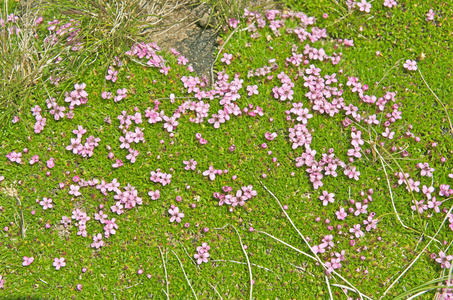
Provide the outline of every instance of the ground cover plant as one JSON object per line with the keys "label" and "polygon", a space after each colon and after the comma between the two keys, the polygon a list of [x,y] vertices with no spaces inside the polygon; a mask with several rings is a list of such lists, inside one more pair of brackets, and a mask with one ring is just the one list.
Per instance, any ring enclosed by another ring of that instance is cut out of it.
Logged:
{"label": "ground cover plant", "polygon": [[[29,82],[24,97],[13,94],[6,84],[19,69],[4,68],[0,165],[1,207],[0,298],[75,298],[238,299],[451,299],[453,195],[451,100],[451,67],[452,11],[444,2],[419,4],[415,1],[350,1],[285,2],[284,7],[263,12],[244,10],[241,17],[229,16],[221,32],[221,41],[212,78],[198,78],[188,60],[175,49],[164,50],[151,40],[126,43],[110,57],[106,49],[96,58],[91,56],[90,37],[83,29],[85,20],[53,10],[38,10],[26,27],[19,6],[4,6],[0,23],[3,42],[20,44],[24,36],[36,36],[36,60],[53,58]],[[2,43],[4,54],[12,53],[18,57],[26,51],[15,52]],[[74,61],[85,62],[82,68]]]}

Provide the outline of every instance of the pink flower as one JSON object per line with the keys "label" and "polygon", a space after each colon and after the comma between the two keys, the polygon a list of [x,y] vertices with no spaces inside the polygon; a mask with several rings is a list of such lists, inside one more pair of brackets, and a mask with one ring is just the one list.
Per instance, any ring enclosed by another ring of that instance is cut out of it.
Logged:
{"label": "pink flower", "polygon": [[59,270],[62,267],[66,266],[65,260],[66,259],[62,257],[60,258],[55,258],[53,264],[53,266],[57,269],[55,270]]}
{"label": "pink flower", "polygon": [[234,29],[238,26],[239,22],[237,19],[233,18],[229,18],[228,22],[230,27]]}
{"label": "pink flower", "polygon": [[256,85],[252,85],[254,86],[247,86],[248,96],[252,96],[254,94],[258,95],[258,86]]}
{"label": "pink flower", "polygon": [[174,208],[168,210],[169,214],[171,215],[170,222],[172,222],[177,221],[175,222],[179,223],[183,220],[180,220],[185,216],[184,213],[180,212],[178,207],[174,207]]}
{"label": "pink flower", "polygon": [[202,175],[205,176],[209,176],[209,178],[213,181],[215,178],[216,172],[217,174],[216,169],[215,171],[212,165],[211,165],[208,170],[204,171]]}
{"label": "pink flower", "polygon": [[320,196],[319,197],[320,200],[323,201],[323,206],[327,206],[327,205],[329,202],[332,203],[334,202],[334,198],[335,194],[333,193],[328,193],[327,191],[323,191],[323,194]]}
{"label": "pink flower", "polygon": [[340,210],[335,212],[336,216],[337,216],[338,220],[344,220],[347,215],[347,213],[346,213],[344,208],[342,207],[341,206]]}
{"label": "pink flower", "polygon": [[149,191],[148,194],[151,198],[152,200],[156,200],[160,198],[160,191],[158,190],[154,191]]}
{"label": "pink flower", "polygon": [[428,17],[424,20],[429,21],[433,21],[434,19],[435,14],[433,10],[431,8],[426,15]]}
{"label": "pink flower", "polygon": [[343,40],[345,46],[353,47],[354,45],[354,43],[352,39],[351,40],[345,39],[344,38],[344,42]]}
{"label": "pink flower", "polygon": [[123,164],[122,160],[116,159],[116,162],[111,166],[114,168],[122,167],[123,165]]}
{"label": "pink flower", "polygon": [[72,132],[77,135],[77,138],[82,138],[83,134],[84,134],[88,131],[82,127],[84,126],[80,126],[80,125],[76,128],[78,129],[73,130]]}
{"label": "pink flower", "polygon": [[393,6],[397,6],[397,2],[394,0],[385,0],[383,5],[389,8],[392,8]]}
{"label": "pink flower", "polygon": [[5,156],[12,162],[15,162],[19,164],[21,163],[21,159],[22,153],[17,153],[14,151],[10,153]]}
{"label": "pink flower", "polygon": [[104,99],[110,99],[112,97],[112,93],[110,92],[104,91],[101,93],[101,97]]}
{"label": "pink flower", "polygon": [[410,71],[415,70],[413,71],[417,70],[417,63],[418,62],[414,61],[408,59],[403,65],[403,67],[409,70]]}
{"label": "pink flower", "polygon": [[194,258],[197,259],[197,263],[200,264],[203,262],[206,263],[208,262],[208,257],[210,257],[209,253],[207,252],[200,253],[200,252],[196,254],[194,254]]}
{"label": "pink flower", "polygon": [[268,132],[265,133],[265,138],[268,140],[272,141],[273,140],[278,136],[276,132],[272,133]]}
{"label": "pink flower", "polygon": [[362,236],[364,236],[364,235],[363,231],[361,231],[361,226],[360,224],[356,224],[351,228],[350,228],[349,232],[355,234],[356,238],[358,238]]}
{"label": "pink flower", "polygon": [[32,164],[33,166],[33,164],[38,162],[39,161],[39,157],[38,155],[34,155],[29,162],[31,166]]}
{"label": "pink flower", "polygon": [[46,163],[48,168],[53,168],[55,166],[54,159],[55,158],[50,158]]}
{"label": "pink flower", "polygon": [[393,138],[395,134],[396,133],[392,131],[391,133],[388,127],[384,130],[386,131],[382,133],[382,136],[387,137],[389,139],[393,139]]}
{"label": "pink flower", "polygon": [[29,266],[34,260],[34,258],[32,257],[28,257],[24,256],[23,258],[23,262],[22,265],[25,266]]}
{"label": "pink flower", "polygon": [[221,62],[223,62],[228,65],[231,63],[232,62],[230,62],[233,57],[233,55],[232,54],[224,53],[224,57],[222,59],[221,57]]}
{"label": "pink flower", "polygon": [[355,180],[359,180],[359,177],[361,173],[358,171],[357,171],[355,166],[350,166],[346,168],[345,167],[344,174],[346,175],[350,178],[352,179],[353,177]]}
{"label": "pink flower", "polygon": [[102,236],[99,232],[97,235],[93,235],[93,243],[91,245],[92,248],[94,248],[98,249],[103,246],[104,246],[104,243],[102,239]]}
{"label": "pink flower", "polygon": [[44,197],[42,201],[39,202],[39,203],[43,208],[43,210],[48,210],[46,209],[51,208],[53,207],[52,200],[53,199],[49,198]]}
{"label": "pink flower", "polygon": [[448,255],[447,257],[443,251],[440,251],[439,253],[439,257],[435,261],[441,264],[441,268],[445,268],[449,269],[451,266],[450,262],[453,258],[453,255]]}
{"label": "pink flower", "polygon": [[79,196],[82,194],[79,192],[80,186],[76,185],[70,185],[70,189],[69,194],[71,194],[75,196]]}
{"label": "pink flower", "polygon": [[117,96],[114,97],[114,101],[117,102],[125,98],[126,98],[127,94],[127,89],[125,88],[121,89],[118,89],[117,92]]}
{"label": "pink flower", "polygon": [[183,162],[186,166],[185,165],[185,170],[195,170],[197,163],[194,159],[190,159],[189,161],[183,161]]}
{"label": "pink flower", "polygon": [[359,202],[355,202],[356,210],[354,213],[355,216],[357,216],[361,214],[365,214],[367,213],[367,209],[368,205],[363,205]]}
{"label": "pink flower", "polygon": [[359,8],[360,11],[365,11],[366,13],[370,13],[370,8],[371,10],[372,5],[365,0],[361,0],[361,2],[359,2],[356,4]]}
{"label": "pink flower", "polygon": [[79,86],[79,84],[75,84],[74,87],[77,92],[78,93],[80,97],[85,98],[89,97],[88,96],[87,92],[84,90],[86,86],[86,84],[84,83],[80,84]]}
{"label": "pink flower", "polygon": [[0,274],[0,288],[3,289],[4,287],[4,280],[2,276]]}
{"label": "pink flower", "polygon": [[421,173],[420,174],[421,176],[432,177],[432,172],[436,171],[435,170],[435,169],[430,167],[429,164],[430,163],[418,163],[417,166],[418,167],[421,169]]}

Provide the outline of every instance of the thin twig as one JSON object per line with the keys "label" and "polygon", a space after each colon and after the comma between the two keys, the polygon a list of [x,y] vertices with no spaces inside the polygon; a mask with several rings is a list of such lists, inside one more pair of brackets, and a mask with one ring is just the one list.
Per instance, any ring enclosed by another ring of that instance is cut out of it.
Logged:
{"label": "thin twig", "polygon": [[193,259],[189,254],[184,245],[180,242],[179,242],[180,244],[183,248],[185,252],[189,258],[194,263],[192,264],[197,265],[195,261]]}
{"label": "thin twig", "polygon": [[166,283],[167,290],[166,294],[167,296],[167,300],[169,300],[169,289],[168,278],[167,274],[166,265],[163,255],[162,251],[159,246],[158,248],[160,252],[163,263],[165,273]]}
{"label": "thin twig", "polygon": [[183,266],[177,254],[172,250],[172,252],[176,257],[177,258],[179,263],[181,267],[187,282],[188,282],[189,285],[194,295],[195,299],[199,300],[198,299],[194,290],[187,276]]}
{"label": "thin twig", "polygon": [[326,283],[328,288],[329,295],[331,300],[333,300],[332,292],[330,287],[330,283],[328,278],[325,274]]}
{"label": "thin twig", "polygon": [[422,79],[427,87],[435,97],[438,102],[440,103],[444,110],[447,116],[449,123],[450,128],[450,132],[453,136],[453,128],[452,123],[447,110],[445,106],[442,102],[434,92],[429,86],[425,79],[424,78],[420,70],[420,68],[418,68],[419,73],[422,78]]}
{"label": "thin twig", "polygon": [[210,282],[209,284],[215,291],[220,298],[222,300],[223,300],[222,296],[220,294],[217,290],[215,286],[213,286]]}

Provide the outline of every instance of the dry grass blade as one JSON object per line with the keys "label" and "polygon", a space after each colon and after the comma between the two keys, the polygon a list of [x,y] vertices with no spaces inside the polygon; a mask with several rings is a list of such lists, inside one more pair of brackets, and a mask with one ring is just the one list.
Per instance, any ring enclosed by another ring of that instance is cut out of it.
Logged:
{"label": "dry grass blade", "polygon": [[427,87],[431,92],[434,96],[436,100],[440,103],[444,110],[449,122],[450,130],[450,134],[453,135],[453,128],[451,120],[447,110],[444,104],[443,103],[434,92],[430,87],[426,81],[420,70],[420,68],[418,68],[418,71],[423,81]]}
{"label": "dry grass blade", "polygon": [[236,227],[230,224],[227,224],[221,228],[214,228],[214,230],[221,230],[228,226],[228,225],[232,226],[234,230],[235,230],[240,242],[241,248],[246,258],[249,271],[250,281],[250,300],[254,299],[253,298],[252,296],[253,292],[253,279],[251,266],[249,258],[246,251],[245,250],[243,245],[242,240],[239,233],[236,228]]}
{"label": "dry grass blade", "polygon": [[198,299],[194,290],[187,276],[181,261],[180,260],[177,254],[173,251],[172,252],[176,257],[177,258],[179,263],[181,267],[187,282],[189,285],[194,295],[195,299],[199,300]]}
{"label": "dry grass blade", "polygon": [[431,237],[429,242],[419,254],[409,265],[392,283],[386,290],[380,298],[381,300],[388,292],[398,281],[412,266],[420,257],[421,255],[425,253],[426,250],[429,246],[434,240],[434,239],[438,234],[448,218],[449,214],[453,211],[453,206],[451,206],[450,210],[449,210],[440,226],[432,239]]}
{"label": "dry grass blade", "polygon": [[169,290],[168,277],[167,272],[165,259],[164,259],[162,251],[160,247],[158,247],[160,253],[164,268],[166,281],[166,288],[167,290],[166,295],[168,300],[170,299],[169,296]]}

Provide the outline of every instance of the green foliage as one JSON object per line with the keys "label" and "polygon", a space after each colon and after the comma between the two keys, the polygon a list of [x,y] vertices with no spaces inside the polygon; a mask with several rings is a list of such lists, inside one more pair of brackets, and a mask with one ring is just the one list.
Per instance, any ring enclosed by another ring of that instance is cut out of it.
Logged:
{"label": "green foliage", "polygon": [[[121,3],[60,1],[47,7],[45,23],[64,14],[80,21],[84,50],[75,53],[65,52],[73,76],[64,78],[57,87],[47,80],[52,73],[47,68],[35,88],[28,91],[27,101],[15,103],[20,122],[11,124],[11,112],[5,111],[10,121],[2,128],[0,176],[4,175],[3,188],[12,184],[19,193],[27,229],[25,239],[20,235],[17,205],[12,199],[1,193],[0,228],[10,227],[0,235],[0,273],[5,281],[5,288],[0,290],[0,298],[34,295],[46,298],[164,298],[167,285],[159,246],[163,251],[171,298],[192,297],[191,284],[198,298],[215,299],[218,291],[223,298],[247,298],[251,287],[247,262],[235,231],[228,223],[237,228],[250,260],[254,280],[253,295],[256,299],[327,299],[329,294],[323,269],[309,258],[257,231],[264,231],[306,253],[312,254],[278,206],[261,184],[269,188],[288,209],[287,214],[311,245],[319,245],[324,236],[333,234],[335,246],[331,252],[347,251],[338,273],[372,299],[378,299],[413,260],[418,259],[386,294],[386,300],[399,295],[398,299],[429,290],[423,297],[433,297],[436,284],[445,284],[445,276],[439,276],[440,267],[428,255],[446,248],[443,241],[452,241],[452,231],[445,225],[425,253],[417,257],[436,233],[445,216],[427,211],[420,215],[411,209],[413,199],[420,200],[423,193],[408,193],[404,185],[397,185],[394,173],[403,171],[426,186],[433,184],[438,195],[439,184],[451,182],[451,140],[445,114],[417,73],[405,71],[401,60],[416,59],[427,81],[450,112],[451,67],[444,63],[453,59],[448,43],[438,43],[440,39],[451,41],[444,28],[451,28],[451,14],[442,3],[436,4],[438,16],[434,24],[423,20],[430,4],[407,1],[390,10],[373,1],[372,13],[349,12],[342,1],[287,1],[288,6],[316,17],[320,28],[327,27],[328,39],[315,42],[311,46],[343,54],[339,65],[316,61],[323,75],[337,73],[338,84],[343,84],[345,104],[354,104],[365,117],[376,109],[365,104],[346,85],[348,77],[339,75],[339,70],[369,85],[369,93],[380,97],[387,91],[397,91],[396,102],[403,113],[391,128],[396,132],[393,140],[382,137],[383,126],[371,127],[362,122],[353,124],[363,132],[364,148],[374,150],[353,162],[361,174],[358,181],[347,178],[339,167],[337,177],[324,176],[322,188],[314,189],[305,168],[295,168],[295,161],[305,150],[291,148],[287,130],[296,124],[285,119],[291,102],[302,102],[314,115],[307,125],[313,136],[311,147],[317,151],[317,160],[332,147],[340,160],[348,162],[347,149],[351,148],[351,129],[341,125],[346,115],[342,112],[332,117],[315,112],[305,96],[307,89],[297,67],[284,64],[296,43],[303,52],[303,46],[294,35],[282,30],[279,38],[268,28],[259,31],[261,36],[253,40],[247,31],[237,30],[222,51],[234,55],[230,65],[217,61],[217,69],[224,70],[232,79],[237,72],[244,79],[242,97],[236,101],[241,108],[251,105],[263,107],[264,117],[235,116],[216,129],[205,120],[199,125],[188,120],[196,114],[189,110],[183,114],[173,136],[162,127],[162,123],[148,124],[144,111],[159,99],[159,109],[169,115],[190,96],[181,83],[182,76],[194,76],[169,53],[161,52],[171,69],[167,76],[157,69],[145,67],[121,55],[134,43],[141,40],[140,17],[145,16],[137,2],[124,2],[129,13],[119,14]],[[129,183],[136,188],[144,203],[118,216],[109,210],[115,201],[111,192],[105,195],[93,187],[82,188],[79,198],[67,194],[74,175],[87,180],[95,178],[110,182],[116,177],[122,188]],[[351,247],[349,229],[367,218],[349,216],[342,222],[334,214],[341,207],[354,207],[350,200],[362,202],[369,188],[375,190],[367,211],[375,211],[379,224]],[[129,151],[120,148],[122,132],[117,117],[125,110],[130,116],[139,111],[144,123],[130,126],[143,128],[146,142],[131,145],[141,153],[133,165],[125,158]],[[45,99],[55,97],[58,105],[65,105],[65,93],[81,82],[87,83],[88,103],[74,108],[74,118],[55,121],[48,111]],[[227,185],[236,190],[245,185],[253,185],[259,195],[231,211],[211,196]],[[81,141],[91,134],[101,140],[92,157],[83,158],[65,149],[79,124],[88,130]],[[93,219],[100,204],[107,216],[116,218],[119,228],[100,250],[91,249],[92,235],[103,232],[103,226]],[[92,219],[87,225],[88,238],[78,236],[75,220],[66,233],[59,224],[63,216],[70,217],[75,208],[83,209]],[[272,88],[281,83],[276,75],[285,71],[295,83],[293,101],[280,102],[273,97]],[[33,133],[34,118],[30,109],[38,104],[49,121],[40,135]],[[247,77],[248,72],[270,64],[268,59],[275,59],[278,66],[270,80],[262,76]],[[192,259],[202,241],[210,244],[210,263],[199,266]],[[105,80],[106,70],[115,55],[123,61],[115,83]],[[150,181],[149,173],[158,169],[172,175],[172,184],[165,186]],[[347,299],[339,285],[348,285],[334,274],[329,279],[334,299]],[[127,88],[128,96],[119,102],[101,98],[101,92]],[[186,214],[181,224],[170,223],[167,210],[174,204]],[[428,162],[435,169],[434,178],[421,177],[418,162]],[[229,171],[212,181],[200,173],[210,167]],[[225,21],[239,13],[239,6],[228,15],[222,1],[216,17]],[[318,198],[324,190],[335,193],[335,202],[324,206]],[[22,164],[10,162],[5,156],[12,151],[23,152]],[[54,257],[66,257],[67,266],[57,271],[52,266]],[[35,201],[50,196],[55,208],[45,210]],[[195,171],[185,171],[183,162],[192,158],[199,162]],[[124,162],[124,167],[112,168],[113,160],[108,158],[109,151]],[[222,108],[217,98],[210,102],[209,116]],[[248,96],[244,88],[249,85],[258,85],[259,95]],[[353,38],[355,47],[347,49],[337,38]],[[22,256],[34,256],[35,262],[27,267],[22,267]],[[147,193],[158,188],[161,194],[160,200],[152,201]],[[270,142],[263,137],[266,132],[277,132],[277,138]],[[194,137],[199,132],[209,142],[202,146]],[[408,126],[421,142],[405,137]],[[87,57],[91,65],[76,66],[75,62]],[[34,154],[41,160],[31,166],[27,163]],[[330,253],[318,254],[323,262],[331,260]],[[177,258],[171,251],[177,254],[189,280],[188,284]],[[410,156],[402,157],[399,147],[409,150]],[[53,156],[56,167],[48,168],[46,163]],[[297,21],[288,20],[287,27],[297,27]],[[221,36],[225,41],[232,31],[227,29]],[[389,103],[384,113],[376,112],[380,116],[392,111]],[[447,198],[440,208],[452,206]],[[1,90],[0,96],[5,97],[10,90]],[[232,144],[237,145],[234,153],[228,150]],[[176,96],[174,104],[169,99],[170,93]],[[330,15],[326,20],[321,17],[325,11]],[[80,292],[75,288],[79,282],[83,286]],[[390,150],[392,146],[399,148],[395,153]],[[18,81],[16,89],[24,82]]]}

